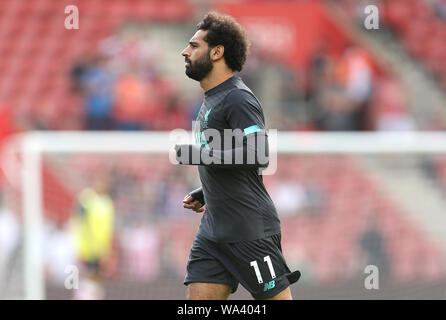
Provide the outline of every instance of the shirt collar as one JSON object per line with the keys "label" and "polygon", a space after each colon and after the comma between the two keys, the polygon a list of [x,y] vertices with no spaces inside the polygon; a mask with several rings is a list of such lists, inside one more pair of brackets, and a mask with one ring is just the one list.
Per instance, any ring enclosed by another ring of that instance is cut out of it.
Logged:
{"label": "shirt collar", "polygon": [[233,76],[216,86],[211,89],[210,89],[204,93],[205,97],[207,97],[225,89],[229,87],[236,81],[240,78],[234,75]]}

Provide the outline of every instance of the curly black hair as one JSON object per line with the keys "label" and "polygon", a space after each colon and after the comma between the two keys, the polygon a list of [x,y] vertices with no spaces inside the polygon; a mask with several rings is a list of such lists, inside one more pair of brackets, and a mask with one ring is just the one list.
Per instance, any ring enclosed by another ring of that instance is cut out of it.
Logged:
{"label": "curly black hair", "polygon": [[250,43],[248,39],[246,30],[231,16],[222,14],[213,11],[206,14],[202,21],[197,24],[197,30],[201,30],[208,31],[204,39],[208,44],[210,48],[220,45],[224,46],[224,58],[227,65],[232,71],[241,71],[248,55]]}

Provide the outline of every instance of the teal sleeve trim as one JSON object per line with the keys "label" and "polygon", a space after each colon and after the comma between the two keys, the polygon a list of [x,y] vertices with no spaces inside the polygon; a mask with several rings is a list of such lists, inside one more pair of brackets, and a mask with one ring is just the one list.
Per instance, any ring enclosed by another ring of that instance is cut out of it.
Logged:
{"label": "teal sleeve trim", "polygon": [[244,134],[246,135],[260,131],[261,131],[261,130],[258,125],[254,125],[249,127],[248,127],[244,129]]}

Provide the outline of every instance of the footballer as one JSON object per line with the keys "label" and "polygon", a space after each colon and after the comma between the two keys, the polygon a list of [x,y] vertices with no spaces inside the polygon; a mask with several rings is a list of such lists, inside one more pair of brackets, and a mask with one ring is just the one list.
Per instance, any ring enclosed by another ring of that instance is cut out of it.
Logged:
{"label": "footballer", "polygon": [[300,271],[290,272],[282,253],[280,221],[274,205],[264,185],[261,171],[268,166],[268,141],[262,107],[253,93],[235,73],[241,71],[249,52],[249,42],[246,32],[231,16],[210,12],[197,25],[197,30],[181,54],[185,60],[185,72],[188,77],[199,82],[204,92],[204,97],[193,129],[197,144],[174,146],[179,164],[197,165],[202,186],[188,194],[183,200],[183,206],[196,212],[203,212],[202,220],[191,248],[184,283],[187,287],[187,298],[193,300],[223,300],[236,291],[239,284],[246,288],[255,299],[292,300],[289,286],[300,278]]}

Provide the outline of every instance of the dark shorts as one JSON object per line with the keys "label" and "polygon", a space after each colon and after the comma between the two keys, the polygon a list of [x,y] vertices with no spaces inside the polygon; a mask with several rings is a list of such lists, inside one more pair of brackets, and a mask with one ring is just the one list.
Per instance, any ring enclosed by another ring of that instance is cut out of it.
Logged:
{"label": "dark shorts", "polygon": [[286,263],[282,253],[281,244],[281,235],[277,234],[272,236],[256,240],[231,243],[225,243],[215,242],[203,237],[196,236],[192,246],[187,266],[187,271],[184,283],[186,285],[193,282],[220,283],[227,284],[232,287],[232,292],[235,292],[239,283],[248,290],[255,299],[264,299],[271,298],[287,288],[291,284],[295,282],[299,279],[300,275],[299,271],[291,273]]}

